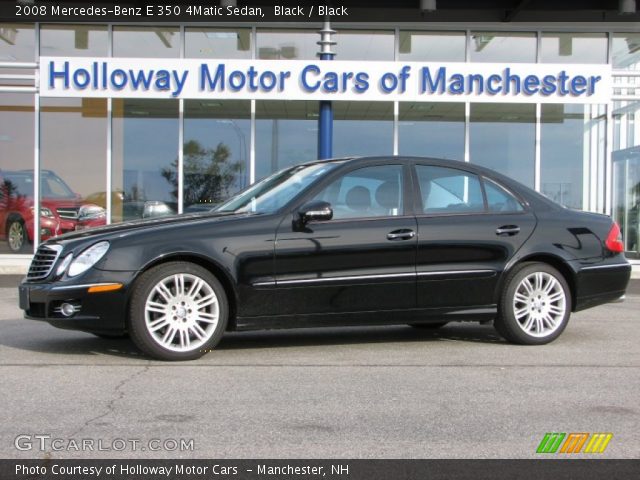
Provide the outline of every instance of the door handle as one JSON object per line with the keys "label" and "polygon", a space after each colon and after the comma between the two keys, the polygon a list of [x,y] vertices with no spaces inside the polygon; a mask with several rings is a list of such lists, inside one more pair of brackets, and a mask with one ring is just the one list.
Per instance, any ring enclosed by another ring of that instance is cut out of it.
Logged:
{"label": "door handle", "polygon": [[403,229],[399,230],[396,230],[388,233],[387,235],[387,239],[390,240],[407,240],[412,238],[415,236],[415,232],[411,230],[407,229]]}
{"label": "door handle", "polygon": [[505,225],[496,229],[496,235],[503,236],[512,236],[517,235],[520,231],[520,227],[515,225]]}

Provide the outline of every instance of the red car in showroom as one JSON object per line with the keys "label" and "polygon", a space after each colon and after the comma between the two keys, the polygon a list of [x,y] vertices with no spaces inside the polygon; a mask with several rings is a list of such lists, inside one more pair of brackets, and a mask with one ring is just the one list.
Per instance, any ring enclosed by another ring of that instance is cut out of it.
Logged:
{"label": "red car in showroom", "polygon": [[[60,234],[91,226],[105,225],[106,221],[105,210],[96,205],[85,205],[78,194],[74,193],[62,179],[51,170],[41,170],[40,237],[42,241]],[[27,252],[27,245],[34,240],[34,197],[34,177],[32,169],[18,171],[0,171],[0,239],[6,240],[9,250],[13,253]]]}

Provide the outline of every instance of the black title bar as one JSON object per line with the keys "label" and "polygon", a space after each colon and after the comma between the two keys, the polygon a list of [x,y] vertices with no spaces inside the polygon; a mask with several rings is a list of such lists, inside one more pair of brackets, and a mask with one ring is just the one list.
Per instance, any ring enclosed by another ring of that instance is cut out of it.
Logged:
{"label": "black title bar", "polygon": [[45,0],[25,1],[0,1],[0,22],[45,22],[90,23],[124,22],[133,23],[175,23],[204,22],[208,23],[321,22],[328,17],[333,22],[394,22],[422,23],[445,22],[502,22],[506,24],[521,22],[639,22],[639,13],[621,12],[617,0],[599,1],[542,0],[535,2],[525,2],[441,0],[431,3],[418,0],[405,0],[365,1],[359,0],[295,1],[285,0],[278,2],[259,0],[237,0],[234,6],[221,6],[219,1],[132,1],[49,1]]}

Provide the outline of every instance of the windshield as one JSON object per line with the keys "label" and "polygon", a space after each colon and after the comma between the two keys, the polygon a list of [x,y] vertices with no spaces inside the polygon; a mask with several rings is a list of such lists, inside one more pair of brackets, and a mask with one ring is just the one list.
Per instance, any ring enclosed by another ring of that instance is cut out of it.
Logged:
{"label": "windshield", "polygon": [[297,166],[275,173],[228,200],[215,210],[219,212],[233,212],[240,213],[244,212],[268,214],[277,211],[318,178],[334,168],[342,162],[331,162]]}
{"label": "windshield", "polygon": [[[47,172],[43,172],[41,178],[41,193],[43,198],[50,199],[73,199],[77,195],[68,187],[64,181],[52,173]],[[33,194],[33,172],[12,172],[10,173],[5,173],[4,183],[11,186],[12,194],[31,197]]]}

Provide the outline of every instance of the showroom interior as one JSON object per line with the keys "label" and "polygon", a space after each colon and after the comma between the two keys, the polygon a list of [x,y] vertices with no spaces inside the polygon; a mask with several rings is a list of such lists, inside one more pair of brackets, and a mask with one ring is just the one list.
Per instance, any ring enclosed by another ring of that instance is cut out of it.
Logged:
{"label": "showroom interior", "polygon": [[[11,196],[21,199],[23,211],[40,205],[39,230],[16,250],[8,243],[9,220],[0,212],[6,238],[0,240],[0,260],[27,260],[42,236],[49,236],[47,219],[56,212],[73,228],[80,212],[90,219],[102,215],[106,224],[158,215],[206,210],[246,186],[288,166],[317,159],[319,101],[243,99],[52,98],[40,94],[38,65],[41,57],[187,58],[220,59],[317,60],[322,24],[226,23],[215,24],[45,23],[0,23],[0,177],[6,184],[0,196],[0,208],[6,208]],[[415,155],[455,159],[483,165],[514,178],[569,208],[611,214],[622,227],[628,258],[640,258],[640,27],[630,22],[537,23],[487,22],[466,26],[455,22],[332,23],[335,59],[351,61],[496,63],[507,64],[587,64],[611,68],[613,85],[607,102],[588,104],[527,102],[420,101],[333,101],[333,156],[388,155]]]}

